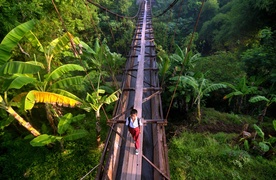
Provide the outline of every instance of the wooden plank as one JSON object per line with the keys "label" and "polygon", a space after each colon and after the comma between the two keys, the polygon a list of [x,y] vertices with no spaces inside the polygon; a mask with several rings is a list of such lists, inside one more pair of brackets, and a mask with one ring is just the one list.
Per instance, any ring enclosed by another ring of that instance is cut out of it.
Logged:
{"label": "wooden plank", "polygon": [[129,169],[128,169],[130,156],[131,145],[130,140],[131,142],[131,136],[129,132],[127,134],[126,142],[125,153],[123,162],[122,167],[123,165],[122,170],[121,178],[122,180],[126,179],[129,173]]}
{"label": "wooden plank", "polygon": [[[113,147],[112,145],[111,149],[112,155],[110,157],[109,161],[109,165],[107,173],[107,175],[110,179],[114,179],[116,176],[117,169],[118,165],[119,155],[121,144],[121,137],[119,135],[115,135]],[[117,126],[116,124],[115,130],[120,133],[122,129],[121,130],[122,124],[118,124]]]}

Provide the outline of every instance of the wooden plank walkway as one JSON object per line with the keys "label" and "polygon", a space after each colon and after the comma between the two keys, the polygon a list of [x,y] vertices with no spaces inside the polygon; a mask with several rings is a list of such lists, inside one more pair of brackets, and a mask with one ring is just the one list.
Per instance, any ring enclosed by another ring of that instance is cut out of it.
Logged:
{"label": "wooden plank walkway", "polygon": [[[142,167],[142,160],[143,138],[143,126],[141,126],[139,154],[135,156],[135,149],[134,145],[133,140],[130,133],[128,131],[127,135],[127,139],[123,164],[123,168],[121,179],[126,180],[139,180],[141,179]],[[145,9],[144,13],[142,30],[141,35],[141,48],[140,53],[138,56],[138,68],[136,82],[135,93],[134,104],[134,108],[137,109],[138,113],[138,117],[142,117],[142,108],[143,96],[143,92],[144,84],[143,86],[144,78],[144,69],[145,47],[145,33],[146,27],[147,5],[147,1],[145,4]]]}
{"label": "wooden plank walkway", "polygon": [[[135,180],[148,179],[161,180],[170,179],[168,162],[165,130],[164,126],[166,122],[163,118],[161,96],[160,98],[161,89],[159,86],[154,40],[151,18],[150,2],[143,0],[138,21],[136,26],[136,30],[131,47],[131,49],[125,69],[125,75],[122,80],[122,94],[117,104],[114,112],[116,112],[114,118],[109,122],[112,126],[108,137],[106,143],[101,160],[96,180]],[[131,108],[137,109],[138,113],[138,117],[142,118],[143,125],[141,127],[139,155],[135,155],[135,148],[133,139],[131,135],[128,131],[128,127],[125,124],[125,120],[128,115]]]}

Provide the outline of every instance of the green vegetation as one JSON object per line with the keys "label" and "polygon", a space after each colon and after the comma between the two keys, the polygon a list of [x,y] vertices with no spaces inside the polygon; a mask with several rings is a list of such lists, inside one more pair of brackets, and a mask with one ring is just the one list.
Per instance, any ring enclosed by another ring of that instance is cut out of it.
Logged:
{"label": "green vegetation", "polygon": [[[176,5],[164,14],[159,14],[174,1],[156,0],[153,7],[153,17],[153,25],[162,91],[164,114],[168,112],[168,142],[171,179],[271,179],[275,178],[276,115],[274,111],[276,106],[276,66],[276,29],[275,25],[276,3],[270,0],[206,0],[201,12],[202,0],[178,1]],[[98,165],[103,141],[108,131],[106,120],[112,116],[114,104],[118,97],[119,82],[116,78],[121,74],[129,49],[135,26],[135,19],[121,18],[95,6],[88,1],[76,0],[31,1],[1,0],[0,6],[0,179],[79,179]],[[95,2],[119,15],[134,16],[139,8],[136,4],[136,0],[96,0]],[[92,171],[88,178],[94,178],[97,171]],[[202,13],[196,26],[196,19]]]}
{"label": "green vegetation", "polygon": [[170,141],[169,148],[170,169],[171,179],[177,180],[190,179],[261,179],[259,180],[272,179],[276,176],[275,171],[276,161],[268,160],[260,156],[252,156],[247,151],[243,150],[236,146],[230,146],[231,140],[237,135],[233,134],[218,133],[214,134],[206,133],[192,133],[188,131],[184,131],[180,137],[175,137]]}

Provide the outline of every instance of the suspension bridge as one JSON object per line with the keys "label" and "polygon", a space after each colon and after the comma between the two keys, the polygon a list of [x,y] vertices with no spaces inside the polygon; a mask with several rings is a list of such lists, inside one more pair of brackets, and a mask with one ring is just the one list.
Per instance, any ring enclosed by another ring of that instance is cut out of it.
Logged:
{"label": "suspension bridge", "polygon": [[[136,27],[125,68],[121,88],[122,92],[114,110],[114,115],[112,119],[108,121],[110,128],[100,162],[97,173],[96,179],[136,180],[145,179],[170,179],[165,127],[167,122],[163,117],[161,95],[161,89],[159,85],[158,74],[158,69],[156,61],[156,55],[154,41],[154,35],[152,25],[152,21],[151,5],[152,1],[137,1],[140,5]],[[135,149],[133,140],[130,133],[128,132],[128,128],[125,124],[125,120],[129,115],[131,108],[138,109],[138,117],[141,117],[143,125],[141,127],[139,155],[135,155]]]}

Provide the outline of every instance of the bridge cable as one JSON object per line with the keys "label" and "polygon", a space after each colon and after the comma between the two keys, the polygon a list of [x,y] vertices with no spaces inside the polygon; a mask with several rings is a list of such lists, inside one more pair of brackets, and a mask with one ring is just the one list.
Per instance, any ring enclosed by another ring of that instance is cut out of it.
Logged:
{"label": "bridge cable", "polygon": [[101,9],[110,13],[111,14],[121,18],[133,19],[137,17],[141,7],[141,3],[138,10],[136,14],[137,15],[135,15],[131,17],[117,14],[118,13],[115,13],[108,9],[103,6],[100,5],[96,3],[91,0],[87,0],[88,2],[96,6]]}
{"label": "bridge cable", "polygon": [[[184,61],[185,62],[187,58],[187,55],[190,50],[190,48],[194,35],[195,32],[198,24],[199,20],[204,4],[204,1],[206,0],[202,0],[202,4],[200,9],[196,23],[194,26],[193,32],[187,47],[187,53],[185,54]],[[166,118],[164,119],[167,119],[172,105],[174,97],[176,93],[177,88],[180,81],[180,75],[183,73],[184,69],[184,62],[183,64],[181,70],[179,74],[177,82],[170,102],[169,108],[167,112]]]}
{"label": "bridge cable", "polygon": [[173,0],[175,1],[171,3],[163,12],[156,16],[157,17],[159,17],[163,15],[164,14],[174,6],[179,0]]}

